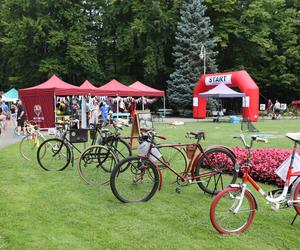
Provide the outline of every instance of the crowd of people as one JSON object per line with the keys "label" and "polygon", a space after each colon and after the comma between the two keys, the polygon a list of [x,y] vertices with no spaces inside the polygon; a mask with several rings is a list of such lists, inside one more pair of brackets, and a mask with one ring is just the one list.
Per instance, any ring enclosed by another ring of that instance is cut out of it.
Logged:
{"label": "crowd of people", "polygon": [[26,112],[23,105],[21,100],[19,100],[15,103],[6,103],[0,96],[0,104],[1,102],[0,109],[0,132],[6,130],[6,129],[10,120],[13,125],[13,126],[17,127],[17,135],[21,135],[21,131],[22,131],[25,125],[26,117]]}
{"label": "crowd of people", "polygon": [[100,120],[105,123],[109,123],[112,118],[111,114],[118,112],[120,113],[129,112],[131,117],[133,117],[136,110],[136,101],[133,97],[123,98],[116,99],[118,98],[100,97],[94,97],[88,96],[85,100],[86,106],[83,110],[82,104],[84,103],[81,99],[74,97],[62,97],[57,100],[56,109],[56,115],[59,117],[65,117],[67,116],[73,119],[80,120],[81,112],[85,111],[87,114],[88,124],[98,124]]}

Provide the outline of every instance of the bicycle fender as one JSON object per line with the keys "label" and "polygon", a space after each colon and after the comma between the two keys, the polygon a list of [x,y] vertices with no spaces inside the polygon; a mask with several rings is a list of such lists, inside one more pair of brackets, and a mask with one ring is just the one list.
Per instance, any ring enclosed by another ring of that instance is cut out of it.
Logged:
{"label": "bicycle fender", "polygon": [[[256,198],[251,191],[247,188],[246,187],[246,192],[249,192],[253,199],[255,204],[255,209],[258,210],[258,203]],[[239,188],[241,188],[241,185],[239,184],[230,184],[230,187]]]}

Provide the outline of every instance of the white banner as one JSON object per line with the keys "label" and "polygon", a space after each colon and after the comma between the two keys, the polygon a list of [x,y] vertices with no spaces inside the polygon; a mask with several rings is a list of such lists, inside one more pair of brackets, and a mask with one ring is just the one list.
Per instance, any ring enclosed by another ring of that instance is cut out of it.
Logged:
{"label": "white banner", "polygon": [[249,107],[250,103],[250,99],[249,96],[244,96],[242,100],[242,107],[246,108]]}
{"label": "white banner", "polygon": [[208,85],[217,85],[221,83],[227,84],[231,84],[232,83],[231,80],[232,74],[229,74],[225,75],[209,76],[205,77],[205,84]]}
{"label": "white banner", "polygon": [[193,97],[193,105],[194,107],[198,107],[198,97]]}

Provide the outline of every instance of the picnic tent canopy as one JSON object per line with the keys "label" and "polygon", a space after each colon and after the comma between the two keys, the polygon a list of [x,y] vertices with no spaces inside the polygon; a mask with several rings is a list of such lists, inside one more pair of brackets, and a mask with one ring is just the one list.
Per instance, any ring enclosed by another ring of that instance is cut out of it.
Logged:
{"label": "picnic tent canopy", "polygon": [[54,74],[49,80],[36,86],[24,89],[20,89],[19,92],[20,99],[22,100],[27,113],[27,119],[30,120],[38,121],[41,127],[54,127],[55,119],[56,96],[81,95],[85,92],[78,87],[63,81]]}
{"label": "picnic tent canopy", "polygon": [[126,86],[114,79],[97,89],[100,91],[101,91],[102,94],[100,95],[107,96],[140,96],[143,94],[139,90]]}
{"label": "picnic tent canopy", "polygon": [[83,92],[81,88],[73,85],[63,81],[55,75],[52,76],[52,77],[45,82],[33,87],[18,90],[21,97],[29,96],[42,95],[50,95],[54,96],[54,95],[58,96],[75,95],[81,95]]}
{"label": "picnic tent canopy", "polygon": [[221,83],[214,88],[206,92],[200,93],[199,96],[203,97],[207,97],[224,98],[233,98],[244,97],[245,95],[246,94],[235,91],[228,87],[223,83]]}
{"label": "picnic tent canopy", "polygon": [[[163,97],[164,113],[164,117],[165,115],[165,92],[163,91],[152,88],[138,81],[135,82],[128,87],[130,87],[138,90],[143,93],[142,96],[160,97]],[[142,108],[144,111],[144,104],[142,101]]]}
{"label": "picnic tent canopy", "polygon": [[132,84],[128,86],[131,88],[133,88],[139,90],[141,92],[143,92],[144,96],[165,96],[165,92],[163,91],[152,88],[138,81],[137,81]]}
{"label": "picnic tent canopy", "polygon": [[92,83],[87,80],[80,86],[81,91],[82,89],[83,94],[90,95],[102,95],[101,91],[99,91],[99,88],[95,87]]}
{"label": "picnic tent canopy", "polygon": [[6,102],[16,102],[19,98],[18,91],[14,88],[11,89],[3,94],[2,96],[2,100]]}

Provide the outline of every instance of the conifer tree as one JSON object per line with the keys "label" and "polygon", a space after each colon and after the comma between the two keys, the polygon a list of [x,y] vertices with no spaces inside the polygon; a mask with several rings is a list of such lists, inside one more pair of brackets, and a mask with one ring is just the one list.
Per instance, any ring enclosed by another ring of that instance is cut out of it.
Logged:
{"label": "conifer tree", "polygon": [[170,104],[176,108],[186,108],[191,107],[193,90],[200,76],[203,72],[203,60],[201,60],[199,56],[201,51],[201,47],[204,46],[206,51],[206,72],[215,72],[217,69],[215,58],[217,52],[215,51],[216,45],[215,39],[211,38],[213,28],[210,22],[210,18],[205,16],[206,6],[202,4],[202,0],[184,0],[180,13],[181,17],[178,23],[175,37],[176,41],[176,44],[173,49],[173,55],[175,58],[174,66],[175,70],[170,76],[170,80],[168,82],[168,91],[167,91]]}

